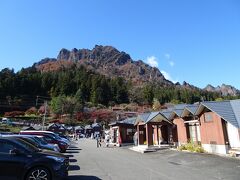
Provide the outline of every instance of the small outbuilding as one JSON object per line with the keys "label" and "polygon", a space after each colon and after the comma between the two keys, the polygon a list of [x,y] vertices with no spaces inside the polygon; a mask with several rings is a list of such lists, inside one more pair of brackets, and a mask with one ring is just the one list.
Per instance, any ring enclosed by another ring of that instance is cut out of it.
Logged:
{"label": "small outbuilding", "polygon": [[136,122],[136,117],[130,117],[132,118],[127,118],[121,121],[117,121],[110,124],[109,123],[110,129],[110,131],[111,143],[117,146],[120,146],[132,144],[134,143],[134,134],[136,131],[136,127],[134,126],[135,120]]}
{"label": "small outbuilding", "polygon": [[135,125],[137,127],[138,141],[138,148],[143,152],[147,151],[151,151],[155,149],[157,149],[162,146],[167,146],[172,143],[172,122],[171,122],[160,112],[152,112],[148,113],[139,114],[136,120]]}

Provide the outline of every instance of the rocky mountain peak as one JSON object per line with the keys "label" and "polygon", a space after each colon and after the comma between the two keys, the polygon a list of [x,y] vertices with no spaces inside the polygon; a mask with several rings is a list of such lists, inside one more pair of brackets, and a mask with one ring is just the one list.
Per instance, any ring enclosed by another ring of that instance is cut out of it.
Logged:
{"label": "rocky mountain peak", "polygon": [[88,49],[77,49],[75,48],[71,50],[65,49],[66,48],[61,49],[57,57],[56,62],[51,61],[51,63],[47,61],[45,63],[36,65],[39,70],[43,71],[47,71],[55,69],[55,70],[60,69],[64,66],[65,67],[72,65],[72,63],[76,63],[77,66],[81,65],[88,69],[109,77],[122,77],[126,79],[126,80],[130,80],[133,84],[140,85],[150,82],[155,83],[159,83],[163,85],[174,85],[171,81],[166,80],[165,78],[157,68],[152,67],[140,60],[134,62],[131,58],[130,55],[111,46],[94,45],[96,46],[92,50]]}
{"label": "rocky mountain peak", "polygon": [[212,92],[216,91],[215,90],[215,87],[211,86],[213,85],[208,84],[204,89],[207,91]]}
{"label": "rocky mountain peak", "polygon": [[68,60],[70,55],[70,51],[64,48],[62,48],[59,53],[57,57],[57,60]]}
{"label": "rocky mountain peak", "polygon": [[219,93],[223,96],[229,96],[227,95],[234,96],[235,96],[240,94],[240,91],[238,90],[234,87],[230,85],[223,84],[220,86],[215,87],[209,84],[210,85],[208,85],[203,89],[209,92],[215,92]]}
{"label": "rocky mountain peak", "polygon": [[[192,89],[199,90],[199,88],[186,82],[187,81],[183,81],[182,87],[188,89]],[[179,86],[179,83],[174,84],[177,86]]]}

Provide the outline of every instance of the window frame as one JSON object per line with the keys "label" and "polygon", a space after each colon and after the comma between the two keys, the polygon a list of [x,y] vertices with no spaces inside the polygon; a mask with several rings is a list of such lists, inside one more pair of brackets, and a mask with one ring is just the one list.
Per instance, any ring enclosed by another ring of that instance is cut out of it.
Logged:
{"label": "window frame", "polygon": [[212,123],[213,121],[213,114],[211,113],[205,113],[204,116],[204,122],[207,123]]}

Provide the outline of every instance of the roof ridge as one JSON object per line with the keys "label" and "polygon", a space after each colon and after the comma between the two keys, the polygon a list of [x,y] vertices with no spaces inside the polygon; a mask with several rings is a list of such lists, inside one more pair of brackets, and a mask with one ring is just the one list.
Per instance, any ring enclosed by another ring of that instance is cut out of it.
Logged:
{"label": "roof ridge", "polygon": [[233,102],[237,100],[239,101],[240,103],[240,99],[236,99],[236,100],[230,100],[230,104],[232,108],[232,110],[236,120],[237,120],[238,125],[240,128],[240,119],[237,115],[235,109],[235,107],[233,107]]}
{"label": "roof ridge", "polygon": [[203,101],[199,104],[204,103],[217,103],[226,102],[230,102],[232,100],[225,100],[221,101]]}
{"label": "roof ridge", "polygon": [[153,112],[151,112],[150,112],[146,119],[147,121],[149,117],[152,113]]}

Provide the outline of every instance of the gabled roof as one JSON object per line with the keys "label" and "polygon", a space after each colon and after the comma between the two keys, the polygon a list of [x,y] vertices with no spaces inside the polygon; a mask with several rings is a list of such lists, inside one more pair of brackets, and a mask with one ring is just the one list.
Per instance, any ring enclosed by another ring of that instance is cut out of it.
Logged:
{"label": "gabled roof", "polygon": [[92,125],[93,129],[95,127],[100,127],[102,126],[98,123],[93,123]]}
{"label": "gabled roof", "polygon": [[127,118],[121,121],[116,121],[109,124],[109,126],[115,126],[121,124],[125,124],[134,125],[136,121],[137,117],[130,117],[132,118]]}
{"label": "gabled roof", "polygon": [[147,119],[145,123],[146,123],[150,121],[156,116],[160,113],[158,112],[151,112]]}
{"label": "gabled roof", "polygon": [[169,117],[171,114],[173,109],[167,109],[159,111],[162,113],[160,114],[163,114],[168,120],[169,118]]}
{"label": "gabled roof", "polygon": [[236,100],[231,100],[230,102],[233,109],[233,111],[235,115],[238,125],[239,129],[240,127],[240,99]]}
{"label": "gabled roof", "polygon": [[135,123],[136,124],[140,122],[142,122],[146,123],[148,118],[149,117],[151,113],[142,113],[144,114],[140,114],[138,115],[136,120]]}
{"label": "gabled roof", "polygon": [[194,115],[199,105],[195,104],[197,105],[193,104],[195,105],[189,105],[184,108],[182,112],[181,117],[185,117],[190,115]]}
{"label": "gabled roof", "polygon": [[41,130],[42,128],[42,126],[40,125],[34,124],[36,125],[31,126],[36,130]]}
{"label": "gabled roof", "polygon": [[149,119],[148,123],[149,122],[158,122],[165,121],[171,124],[173,123],[171,122],[170,122],[166,116],[160,112],[157,112],[159,113],[154,116],[152,117],[154,118]]}
{"label": "gabled roof", "polygon": [[65,129],[66,131],[66,126],[65,128],[62,124],[56,123],[52,123],[48,125],[48,129],[51,128]]}
{"label": "gabled roof", "polygon": [[176,109],[172,111],[168,118],[170,119],[174,119],[175,116],[181,117],[181,115],[183,111],[183,109]]}
{"label": "gabled roof", "polygon": [[145,124],[149,122],[161,122],[163,120],[168,122],[171,123],[159,110],[158,112],[144,113],[139,115],[136,120],[135,123],[135,125],[139,123],[139,122],[143,122]]}
{"label": "gabled roof", "polygon": [[136,121],[137,117],[130,117],[132,118],[128,118],[122,121],[119,122],[126,124],[130,124],[134,125],[135,121]]}
{"label": "gabled roof", "polygon": [[172,119],[176,116],[181,117],[182,114],[184,109],[188,106],[190,106],[190,104],[178,104],[174,106],[174,108],[169,116],[169,119]]}
{"label": "gabled roof", "polygon": [[174,109],[183,109],[187,106],[191,104],[176,104],[175,106],[174,104]]}
{"label": "gabled roof", "polygon": [[203,102],[201,103],[195,113],[195,115],[197,115],[201,114],[204,109],[206,108],[213,112],[217,113],[221,118],[235,126],[235,127],[240,128],[240,100],[229,100],[227,101],[219,101]]}

